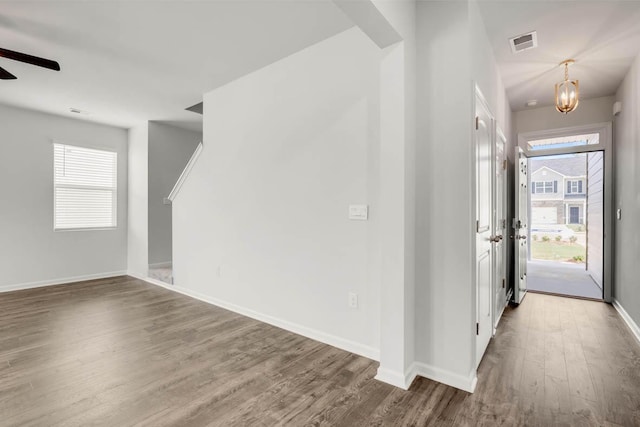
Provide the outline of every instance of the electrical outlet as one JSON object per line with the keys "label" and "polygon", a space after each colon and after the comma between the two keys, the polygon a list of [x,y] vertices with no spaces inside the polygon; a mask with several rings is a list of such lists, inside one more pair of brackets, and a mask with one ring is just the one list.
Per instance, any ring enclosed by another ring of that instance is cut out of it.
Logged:
{"label": "electrical outlet", "polygon": [[349,219],[353,220],[368,221],[368,205],[349,205]]}
{"label": "electrical outlet", "polygon": [[349,292],[348,297],[348,303],[350,308],[358,308],[358,296],[357,294],[353,292]]}

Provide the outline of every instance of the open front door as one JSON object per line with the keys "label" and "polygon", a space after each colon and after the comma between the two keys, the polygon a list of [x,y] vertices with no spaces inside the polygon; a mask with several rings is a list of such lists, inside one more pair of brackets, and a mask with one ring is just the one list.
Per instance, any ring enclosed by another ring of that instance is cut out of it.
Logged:
{"label": "open front door", "polygon": [[528,231],[528,197],[529,193],[528,184],[528,160],[523,151],[520,147],[516,147],[516,165],[517,169],[515,175],[515,217],[513,220],[514,258],[514,283],[513,300],[516,304],[520,304],[527,291],[527,271],[528,249],[527,239]]}

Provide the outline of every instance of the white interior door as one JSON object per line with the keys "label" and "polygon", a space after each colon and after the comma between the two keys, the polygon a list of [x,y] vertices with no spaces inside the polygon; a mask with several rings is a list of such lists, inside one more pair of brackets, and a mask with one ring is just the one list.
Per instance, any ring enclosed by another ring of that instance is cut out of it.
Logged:
{"label": "white interior door", "polygon": [[493,262],[494,266],[493,273],[494,294],[493,301],[493,317],[494,332],[506,304],[506,245],[504,240],[507,236],[506,203],[506,139],[503,133],[497,129],[494,148],[493,179],[494,196],[493,199],[493,219],[492,223],[493,229],[492,236],[493,248]]}
{"label": "white interior door", "polygon": [[492,155],[494,128],[493,119],[481,95],[476,93],[476,126],[475,134],[476,168],[476,322],[476,366],[479,364],[486,349],[493,333],[492,315],[491,311],[492,303],[492,245],[491,241],[492,223]]}
{"label": "white interior door", "polygon": [[527,239],[528,233],[528,199],[529,195],[528,182],[528,160],[523,151],[520,147],[516,147],[516,165],[517,169],[515,175],[515,217],[513,221],[513,235],[515,248],[514,253],[514,286],[513,301],[519,305],[527,291],[527,271],[528,249]]}

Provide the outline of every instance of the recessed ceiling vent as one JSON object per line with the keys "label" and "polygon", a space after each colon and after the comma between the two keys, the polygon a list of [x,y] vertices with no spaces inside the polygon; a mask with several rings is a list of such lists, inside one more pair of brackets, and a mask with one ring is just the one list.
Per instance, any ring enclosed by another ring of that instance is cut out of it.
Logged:
{"label": "recessed ceiling vent", "polygon": [[538,46],[537,39],[537,35],[536,31],[524,34],[514,37],[509,40],[512,52],[517,53],[530,49],[534,48]]}

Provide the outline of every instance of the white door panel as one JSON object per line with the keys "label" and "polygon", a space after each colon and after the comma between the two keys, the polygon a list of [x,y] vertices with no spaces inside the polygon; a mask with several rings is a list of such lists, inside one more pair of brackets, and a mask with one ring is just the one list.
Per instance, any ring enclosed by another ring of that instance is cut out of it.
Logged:
{"label": "white door panel", "polygon": [[516,147],[516,151],[515,192],[515,217],[512,224],[515,249],[514,250],[514,287],[513,300],[517,305],[522,301],[527,290],[527,271],[528,249],[527,239],[528,235],[528,197],[529,193],[528,188],[528,160],[523,151],[520,147]]}
{"label": "white door panel", "polygon": [[479,364],[486,349],[493,333],[492,314],[492,246],[491,240],[492,204],[492,156],[494,136],[494,121],[479,91],[476,95],[476,119],[475,142],[476,166],[476,276],[476,366]]}
{"label": "white door panel", "polygon": [[493,207],[493,218],[492,222],[493,232],[493,258],[494,262],[493,275],[494,295],[493,302],[493,318],[494,332],[504,308],[506,304],[506,251],[505,238],[507,237],[506,202],[506,139],[501,131],[497,130],[496,135],[494,148],[493,181]]}

